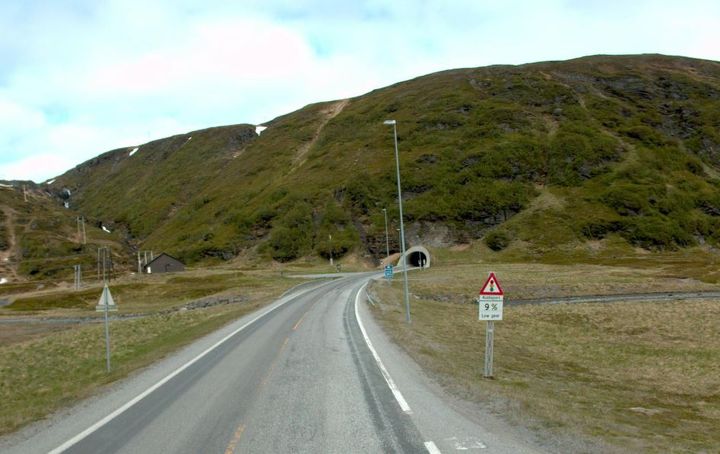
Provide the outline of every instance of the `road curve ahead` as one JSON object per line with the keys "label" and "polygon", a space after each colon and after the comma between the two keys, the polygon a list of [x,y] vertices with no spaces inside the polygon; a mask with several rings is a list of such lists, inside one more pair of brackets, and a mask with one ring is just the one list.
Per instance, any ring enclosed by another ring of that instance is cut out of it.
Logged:
{"label": "road curve ahead", "polygon": [[416,379],[405,364],[409,360],[387,342],[367,314],[361,292],[371,274],[360,274],[328,282],[287,295],[270,307],[245,320],[224,337],[122,404],[118,403],[81,430],[53,430],[61,439],[51,440],[40,432],[37,445],[31,437],[14,448],[49,446],[33,452],[73,453],[290,453],[453,452],[457,450],[482,450],[486,452],[539,452],[506,434],[499,434],[453,410]]}

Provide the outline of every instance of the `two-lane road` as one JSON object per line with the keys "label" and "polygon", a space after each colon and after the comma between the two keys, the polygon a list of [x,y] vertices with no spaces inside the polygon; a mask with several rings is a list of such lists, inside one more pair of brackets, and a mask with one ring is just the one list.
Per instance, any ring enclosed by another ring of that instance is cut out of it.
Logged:
{"label": "two-lane road", "polygon": [[[458,449],[488,452],[537,452],[507,434],[497,434],[452,409],[414,377],[407,358],[390,345],[369,319],[360,293],[371,274],[358,274],[300,290],[283,298],[254,316],[245,318],[226,330],[225,336],[146,387],[141,393],[112,408],[83,429],[51,427],[10,447],[9,452],[128,453],[269,453],[302,452],[322,453],[381,452],[452,452]],[[55,425],[72,424],[59,420]]]}

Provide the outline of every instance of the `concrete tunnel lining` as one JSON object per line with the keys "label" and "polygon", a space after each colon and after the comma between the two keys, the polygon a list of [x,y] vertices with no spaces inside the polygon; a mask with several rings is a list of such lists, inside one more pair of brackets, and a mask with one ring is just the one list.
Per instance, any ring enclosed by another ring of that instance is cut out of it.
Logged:
{"label": "concrete tunnel lining", "polygon": [[[415,246],[406,250],[405,256],[401,256],[399,260],[397,265],[401,267],[404,263],[408,263],[408,267],[419,267],[428,268],[430,267],[431,259],[430,254],[428,250],[422,246]],[[407,262],[405,259],[407,256]]]}

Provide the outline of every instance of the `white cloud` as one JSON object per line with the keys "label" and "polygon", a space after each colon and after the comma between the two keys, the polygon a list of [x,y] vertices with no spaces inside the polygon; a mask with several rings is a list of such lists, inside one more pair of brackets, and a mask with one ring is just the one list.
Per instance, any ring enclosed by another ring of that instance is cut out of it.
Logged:
{"label": "white cloud", "polygon": [[73,159],[53,154],[33,154],[33,155],[8,163],[0,164],[0,180],[32,180],[36,182],[44,181],[48,175],[58,175],[78,164],[72,160]]}
{"label": "white cloud", "polygon": [[[415,2],[410,0],[357,2],[265,0],[230,2],[219,0],[161,0],[153,3],[139,0],[77,1],[47,5],[0,3],[0,130],[0,163],[3,177],[47,179],[109,149],[136,145],[169,135],[221,124],[240,123],[258,124],[312,102],[355,96],[391,83],[443,69],[570,58],[589,54],[657,52],[720,60],[720,26],[720,3],[707,1],[589,1],[571,0],[484,2],[473,0]],[[32,161],[33,153],[54,159]]]}

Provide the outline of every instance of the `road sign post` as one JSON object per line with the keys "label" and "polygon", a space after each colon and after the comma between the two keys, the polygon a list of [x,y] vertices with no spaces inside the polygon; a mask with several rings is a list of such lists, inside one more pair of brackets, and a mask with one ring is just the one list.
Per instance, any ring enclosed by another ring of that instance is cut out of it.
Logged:
{"label": "road sign post", "polygon": [[493,354],[494,332],[494,321],[486,321],[486,334],[485,351],[484,374],[484,378],[493,378]]}
{"label": "road sign post", "polygon": [[105,343],[106,349],[106,369],[109,374],[111,369],[110,358],[111,354],[110,349],[109,316],[108,315],[110,311],[117,311],[117,306],[114,301],[107,285],[106,282],[95,310],[104,312]]}
{"label": "road sign post", "polygon": [[493,356],[494,334],[494,322],[502,320],[503,310],[504,293],[494,273],[490,272],[488,277],[480,291],[478,299],[479,309],[479,320],[486,320],[486,326],[485,358],[484,367],[484,378],[493,378]]}

